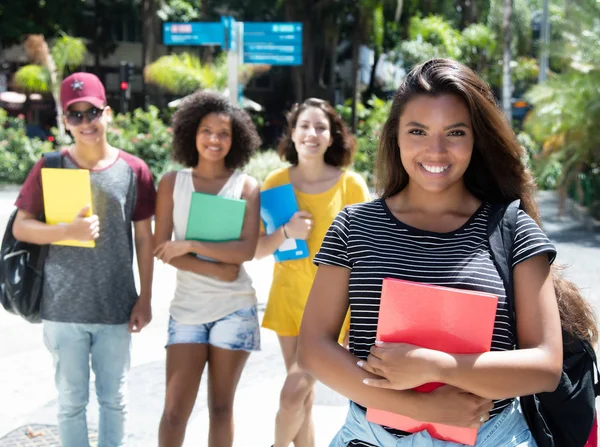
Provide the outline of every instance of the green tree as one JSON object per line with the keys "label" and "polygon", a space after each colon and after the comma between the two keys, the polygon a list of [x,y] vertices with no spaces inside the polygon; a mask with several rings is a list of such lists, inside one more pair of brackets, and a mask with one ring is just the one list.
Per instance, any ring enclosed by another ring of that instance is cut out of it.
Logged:
{"label": "green tree", "polygon": [[155,85],[171,93],[181,95],[187,95],[199,89],[207,89],[224,90],[227,86],[227,62],[225,54],[216,59],[214,64],[202,64],[198,57],[186,53],[163,56],[151,64],[145,67],[144,74],[145,82],[151,84]]}
{"label": "green tree", "polygon": [[186,22],[197,21],[201,16],[201,2],[198,0],[193,1],[177,0],[168,0],[163,3],[157,12],[158,17],[165,22]]}
{"label": "green tree", "polygon": [[61,32],[71,30],[76,24],[79,18],[79,13],[86,2],[85,0],[63,0],[59,1],[37,0],[20,0],[16,1],[6,1],[0,2],[0,49],[24,42],[22,37],[31,34],[42,34],[48,37],[58,36]]}
{"label": "green tree", "polygon": [[582,0],[578,2],[570,2],[569,20],[565,22],[562,46],[553,51],[553,56],[569,62],[561,74],[551,73],[546,82],[536,86],[528,93],[527,98],[535,106],[526,121],[526,129],[543,144],[544,150],[541,156],[540,170],[543,174],[544,167],[553,167],[558,160],[562,168],[558,184],[564,193],[571,182],[584,172],[593,175],[594,168],[598,171],[600,160],[600,135],[597,128],[600,121],[600,49],[598,45],[600,38],[600,27],[597,19],[600,15],[600,3],[594,0]]}
{"label": "green tree", "polygon": [[62,116],[62,106],[60,100],[60,86],[66,70],[79,65],[84,61],[86,53],[85,43],[80,39],[64,35],[54,41],[50,50],[43,35],[29,35],[24,44],[27,55],[33,64],[27,65],[18,70],[14,77],[15,84],[25,91],[43,93],[51,93],[55,103],[57,115],[57,124],[60,137],[64,137],[65,131]]}

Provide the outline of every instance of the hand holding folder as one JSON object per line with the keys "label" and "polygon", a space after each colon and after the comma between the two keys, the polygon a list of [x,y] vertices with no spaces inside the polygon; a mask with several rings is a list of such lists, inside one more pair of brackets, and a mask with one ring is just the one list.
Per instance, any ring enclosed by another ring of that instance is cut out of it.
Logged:
{"label": "hand holding folder", "polygon": [[[70,169],[42,168],[41,172],[44,206],[45,222],[50,225],[71,224],[80,215],[84,208],[88,206],[85,218],[93,215],[90,176],[89,170],[81,169]],[[95,248],[96,241],[92,240],[67,240],[55,242],[54,245]]]}
{"label": "hand holding folder", "polygon": [[[384,342],[405,343],[454,354],[475,354],[490,351],[498,298],[491,294],[384,278],[381,296],[377,332],[377,339]],[[475,445],[478,430],[417,421],[408,417],[372,408],[367,411],[367,420],[377,424],[413,433],[426,429],[433,438],[469,445]],[[439,383],[429,383],[416,388],[415,391],[429,392],[443,385]]]}
{"label": "hand holding folder", "polygon": [[[261,192],[261,207],[260,214],[265,227],[266,233],[270,234],[289,221],[299,209],[291,183],[276,187]],[[279,262],[304,258],[309,257],[308,246],[305,240],[297,239],[286,239],[284,242],[274,253],[275,261]]]}

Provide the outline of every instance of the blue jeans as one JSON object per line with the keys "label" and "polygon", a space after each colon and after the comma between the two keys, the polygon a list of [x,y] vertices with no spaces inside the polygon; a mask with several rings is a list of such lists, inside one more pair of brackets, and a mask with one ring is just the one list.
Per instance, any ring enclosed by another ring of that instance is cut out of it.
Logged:
{"label": "blue jeans", "polygon": [[179,323],[170,316],[168,327],[168,337],[167,346],[175,344],[187,343],[200,344],[209,344],[219,348],[231,350],[260,351],[260,325],[258,319],[256,306],[252,305],[234,312],[216,321],[203,324],[192,325]]}
{"label": "blue jeans", "polygon": [[89,447],[86,409],[89,397],[90,363],[95,375],[95,384],[99,408],[98,447],[121,447],[125,445],[126,375],[130,365],[130,351],[131,335],[126,324],[115,325],[66,323],[43,320],[44,341],[53,358],[55,369],[55,381],[58,392],[58,417],[60,438],[63,447]]}
{"label": "blue jeans", "polygon": [[[397,438],[377,424],[370,423],[366,419],[366,413],[354,403],[350,403],[350,408],[344,425],[331,442],[329,447],[346,447],[348,443],[355,439],[380,447],[459,447],[465,445],[433,439],[426,430],[403,438]],[[478,432],[475,447],[537,447],[521,411],[519,400],[514,398],[513,403],[506,408],[501,413],[484,423]]]}

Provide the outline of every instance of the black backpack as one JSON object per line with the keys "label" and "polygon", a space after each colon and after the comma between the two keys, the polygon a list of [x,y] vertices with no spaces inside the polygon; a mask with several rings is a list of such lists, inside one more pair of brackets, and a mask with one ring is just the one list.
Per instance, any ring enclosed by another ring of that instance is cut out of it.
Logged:
{"label": "black backpack", "polygon": [[[600,384],[596,382],[598,371],[596,356],[593,348],[587,341],[577,338],[563,330],[563,370],[559,385],[555,391],[520,397],[523,413],[534,438],[539,447],[584,447],[590,434],[595,416],[595,397],[600,394]],[[512,284],[512,251],[520,202],[517,200],[507,205],[492,205],[487,231],[490,248],[494,262],[505,286],[509,314],[513,316],[512,321],[513,334],[516,334],[516,316],[514,310],[514,298]]]}
{"label": "black backpack", "polygon": [[[41,323],[40,313],[41,307],[44,263],[48,252],[48,245],[39,245],[22,242],[15,239],[12,231],[15,218],[18,210],[14,210],[10,217],[6,227],[0,251],[0,304],[9,312],[20,316],[31,323]],[[43,153],[46,168],[62,168],[62,156],[60,152]],[[38,219],[45,221],[43,213]]]}

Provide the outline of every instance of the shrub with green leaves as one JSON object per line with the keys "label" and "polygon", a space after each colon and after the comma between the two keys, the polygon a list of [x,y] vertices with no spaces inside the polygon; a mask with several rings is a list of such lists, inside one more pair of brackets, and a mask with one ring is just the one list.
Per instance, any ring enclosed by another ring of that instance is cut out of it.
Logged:
{"label": "shrub with green leaves", "polygon": [[52,144],[47,141],[43,141],[37,138],[31,139],[27,137],[26,132],[25,123],[23,119],[19,118],[8,117],[7,112],[0,108],[0,183],[9,184],[21,184],[25,179],[35,162],[39,160],[44,152],[49,152],[53,150]]}
{"label": "shrub with green leaves", "polygon": [[[357,172],[363,176],[368,184],[372,186],[374,179],[374,163],[381,130],[389,114],[391,103],[392,102],[373,96],[364,104],[360,102],[357,105],[357,127],[356,131],[357,145],[357,150],[352,168]],[[351,111],[350,102],[348,101],[343,105],[339,105],[335,108],[345,121],[349,124],[351,117]]]}
{"label": "shrub with green leaves", "polygon": [[269,173],[277,169],[289,166],[289,163],[281,160],[281,159],[275,150],[269,149],[257,152],[243,169],[247,174],[255,178],[262,184]]}
{"label": "shrub with green leaves", "polygon": [[109,127],[108,132],[108,142],[113,146],[124,150],[139,157],[147,163],[156,182],[170,166],[172,139],[171,129],[160,119],[158,107],[150,106],[147,111],[137,109],[130,113],[117,115]]}

